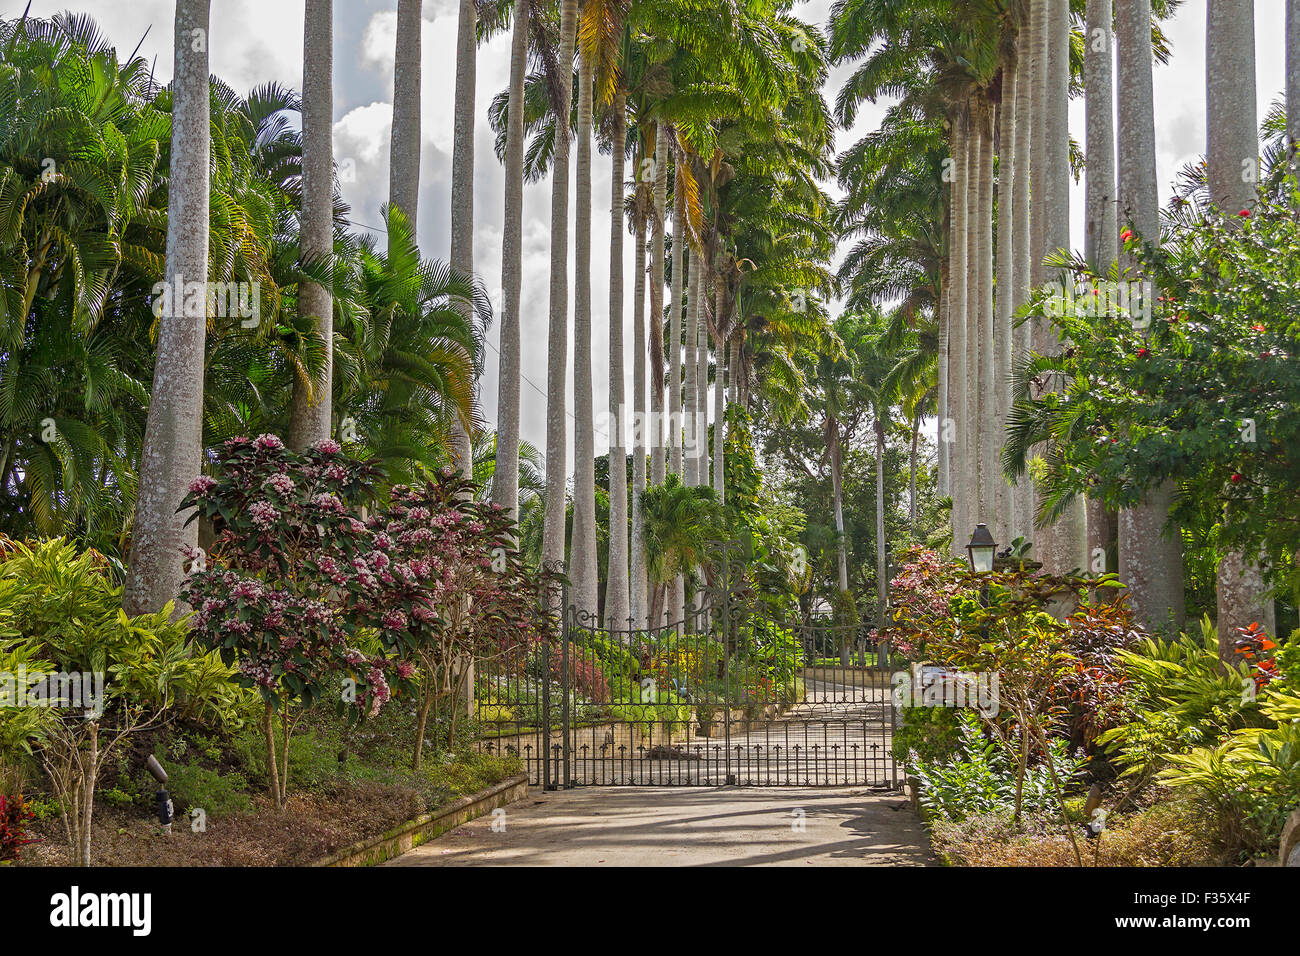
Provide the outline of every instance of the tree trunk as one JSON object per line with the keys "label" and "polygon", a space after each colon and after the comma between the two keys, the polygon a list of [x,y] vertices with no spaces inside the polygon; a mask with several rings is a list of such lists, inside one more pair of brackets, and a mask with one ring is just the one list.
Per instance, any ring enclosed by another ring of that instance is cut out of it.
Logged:
{"label": "tree trunk", "polygon": [[683,173],[679,165],[674,186],[674,227],[672,257],[672,303],[668,326],[667,354],[668,376],[668,427],[669,471],[683,477],[682,442],[682,351],[683,295],[689,267],[686,259],[687,239],[685,192],[680,180]]}
{"label": "tree trunk", "polygon": [[[1112,68],[1113,48],[1113,0],[1088,0],[1085,41],[1086,139],[1087,150],[1086,189],[1085,256],[1096,272],[1106,276],[1118,257],[1118,242]],[[1115,548],[1117,515],[1100,502],[1088,500],[1086,521],[1089,568],[1094,573],[1117,571],[1110,557]]]}
{"label": "tree trunk", "polygon": [[1012,325],[1014,310],[1015,247],[1019,241],[1014,222],[1014,158],[1016,143],[1015,96],[1019,81],[1018,65],[1013,53],[1004,61],[1002,99],[998,109],[999,125],[999,169],[997,203],[997,234],[996,309],[993,333],[994,363],[992,385],[995,391],[995,401],[991,402],[993,412],[991,452],[988,456],[989,478],[993,491],[994,537],[1001,546],[1011,541],[1012,535],[1013,490],[1002,475],[1000,459],[1011,400]]}
{"label": "tree trunk", "polygon": [[885,421],[881,416],[880,408],[876,408],[875,434],[876,482],[876,548],[877,570],[877,611],[876,620],[878,624],[885,621],[885,612],[888,602],[888,589],[887,552],[885,537],[885,493],[884,476],[886,437]]}
{"label": "tree trunk", "polygon": [[633,458],[633,490],[631,508],[631,533],[629,561],[629,605],[633,628],[646,627],[648,611],[648,580],[645,559],[645,532],[641,498],[647,485],[647,446],[651,437],[646,422],[646,346],[645,315],[646,271],[646,222],[639,214],[636,221],[636,235],[633,316],[633,335],[634,419],[638,424],[634,431]]}
{"label": "tree trunk", "polygon": [[[1029,3],[1024,26],[1017,42],[1022,74],[1017,85],[1015,183],[1016,236],[1025,238],[1016,247],[1015,305],[1018,310],[1026,303],[1039,275],[1042,252],[1042,217],[1033,210],[1038,173],[1041,167],[1042,140],[1041,111],[1039,107],[1044,65],[1039,40],[1041,33],[1042,11],[1040,6]],[[1015,487],[1013,536],[1032,541],[1036,536],[1035,520],[1036,504],[1032,479],[1027,474],[1020,477]],[[1013,344],[1016,356],[1022,361],[1032,352],[1034,320],[1026,320],[1015,329]]]}
{"label": "tree trunk", "polygon": [[[333,250],[333,159],[332,30],[333,0],[306,0],[304,24],[304,63],[302,109],[302,202],[300,247],[303,257],[331,257]],[[295,379],[289,428],[289,446],[299,451],[330,436],[332,423],[333,307],[331,288],[304,281],[299,290],[298,307],[300,316],[311,320],[326,343],[326,360],[319,382],[311,383]]]}
{"label": "tree trunk", "polygon": [[[165,279],[171,292],[162,317],[139,475],[128,572],[122,605],[129,616],[159,611],[178,594],[182,579],[182,548],[197,546],[198,522],[183,525],[187,517],[176,510],[201,467],[204,372],[208,254],[210,124],[208,55],[210,0],[176,0],[174,29],[175,75],[173,83],[172,134],[168,226],[165,259]],[[185,286],[197,283],[201,296],[186,296]],[[200,307],[186,308],[192,300]]]}
{"label": "tree trunk", "polygon": [[[474,123],[476,88],[477,6],[475,0],[460,0],[458,23],[454,110],[451,207],[450,265],[469,275],[474,271],[473,248],[474,224]],[[462,475],[469,476],[473,472],[472,447],[469,431],[470,423],[454,416],[450,429],[449,450],[452,464]],[[467,319],[472,320],[472,304],[466,300],[457,299],[457,307]]]}
{"label": "tree trunk", "polygon": [[390,179],[389,206],[401,209],[409,221],[414,236],[418,213],[420,162],[421,154],[422,0],[398,0],[394,70],[394,96],[390,145]]}
{"label": "tree trunk", "polygon": [[707,328],[708,324],[708,304],[711,297],[706,273],[702,270],[700,293],[700,300],[695,348],[696,364],[697,455],[696,468],[698,485],[710,486],[709,464],[708,399],[708,373],[709,369]]}
{"label": "tree trunk", "polygon": [[626,110],[624,96],[620,93],[613,99],[611,119],[613,148],[611,152],[610,267],[609,311],[609,426],[611,430],[609,460],[609,553],[607,583],[604,607],[607,626],[615,630],[629,627],[629,585],[627,459],[623,424],[626,419],[624,374],[623,323],[624,170],[626,143]]}
{"label": "tree trunk", "polygon": [[517,0],[514,5],[508,103],[509,112],[504,162],[505,176],[504,214],[502,252],[502,305],[500,325],[497,440],[495,469],[493,479],[493,501],[518,520],[521,361],[520,306],[521,297],[524,121],[523,93],[527,62],[527,47],[531,0]]}
{"label": "tree trunk", "polygon": [[1300,0],[1287,0],[1286,13],[1286,100],[1288,139],[1292,158],[1291,166],[1292,174],[1300,178]]}
{"label": "tree trunk", "polygon": [[[1209,0],[1207,19],[1207,178],[1211,199],[1225,217],[1235,217],[1241,210],[1253,210],[1256,204],[1259,146],[1256,129],[1257,112],[1255,68],[1254,0]],[[1241,553],[1225,552],[1218,567],[1217,596],[1220,645],[1223,652],[1226,631],[1256,619],[1273,634],[1275,628],[1270,600],[1264,598],[1264,574],[1256,561]]]}
{"label": "tree trunk", "polygon": [[[975,356],[978,362],[979,389],[975,396],[979,446],[977,460],[980,515],[990,528],[1005,535],[1005,524],[999,530],[1000,514],[998,507],[1004,500],[997,489],[1006,487],[998,473],[998,449],[1001,444],[998,418],[999,390],[994,292],[994,155],[995,110],[986,100],[981,109],[982,133],[977,217],[978,283],[979,291],[977,329],[979,335]],[[1005,542],[1005,537],[997,537],[998,542]]]}
{"label": "tree trunk", "polygon": [[917,483],[918,449],[920,430],[920,414],[919,409],[912,421],[909,461],[909,537],[913,543],[917,543]]}
{"label": "tree trunk", "polygon": [[[727,401],[724,364],[727,357],[727,346],[723,339],[714,337],[715,373],[713,392],[714,398],[714,422],[712,468],[712,484],[720,503],[725,503],[725,420]],[[716,321],[721,322],[720,316]]]}
{"label": "tree trunk", "polygon": [[578,73],[575,238],[575,298],[573,340],[575,422],[572,535],[569,558],[573,600],[580,612],[595,616],[598,611],[598,571],[595,511],[594,442],[594,395],[591,346],[592,332],[591,281],[593,63],[580,52]]}
{"label": "tree trunk", "polygon": [[[1130,228],[1139,235],[1158,242],[1159,214],[1153,102],[1153,57],[1150,32],[1150,0],[1133,0],[1117,6],[1117,126],[1119,153],[1125,160],[1117,165],[1117,227]],[[1139,506],[1122,510],[1118,518],[1119,573],[1137,620],[1153,630],[1169,624],[1181,628],[1185,614],[1181,531],[1174,525],[1167,534],[1165,529],[1176,488],[1171,483],[1153,491]],[[1121,253],[1121,270],[1132,279],[1136,261],[1132,255]]]}
{"label": "tree trunk", "polygon": [[666,408],[664,370],[664,292],[667,212],[668,132],[660,123],[656,130],[653,239],[651,257],[649,346],[650,366],[651,426],[648,430],[648,442],[650,450],[650,482],[656,486],[663,484],[665,477],[665,446],[667,431],[664,416]]}
{"label": "tree trunk", "polygon": [[968,525],[958,543],[963,546],[971,527],[985,520],[985,501],[981,495],[980,478],[981,419],[980,318],[983,299],[980,238],[983,232],[979,218],[981,210],[981,185],[987,182],[983,165],[983,141],[986,135],[982,105],[977,97],[972,100],[970,125],[967,139],[968,157],[968,186],[966,192],[966,310],[964,340],[965,352],[962,357],[965,369],[965,380],[963,416],[966,452],[962,457],[964,498]]}
{"label": "tree trunk", "polygon": [[952,222],[949,244],[950,260],[949,274],[950,278],[948,354],[952,388],[948,397],[953,440],[950,450],[950,474],[952,505],[952,549],[954,554],[960,554],[969,532],[969,490],[966,486],[966,461],[968,449],[965,409],[967,385],[966,376],[967,238],[970,155],[967,116],[958,114],[952,124],[951,149],[954,168],[950,203]]}
{"label": "tree trunk", "polygon": [[700,255],[691,255],[688,274],[689,284],[685,338],[684,397],[683,422],[683,465],[684,483],[688,488],[701,484],[698,468],[698,444],[700,440],[697,427],[698,415],[698,355],[696,346],[699,332],[701,289],[703,280]]}
{"label": "tree trunk", "polygon": [[840,592],[847,592],[849,587],[847,559],[847,544],[842,504],[841,449],[838,422],[832,419],[828,424],[829,454],[832,482],[834,517],[837,541],[837,555],[838,587]]}
{"label": "tree trunk", "polygon": [[[1046,150],[1038,209],[1045,215],[1044,238],[1047,255],[1071,248],[1070,233],[1068,94],[1070,76],[1069,53],[1069,0],[1047,0],[1044,5],[1047,49],[1044,111],[1046,115]],[[1036,551],[1047,572],[1061,574],[1087,567],[1086,519],[1083,498],[1077,498],[1054,523],[1040,529]],[[1056,354],[1064,347],[1055,328],[1045,321],[1037,329],[1036,351],[1042,354]],[[1054,389],[1059,391],[1061,383],[1054,383]]]}
{"label": "tree trunk", "polygon": [[568,342],[568,227],[570,146],[568,108],[572,94],[571,88],[578,0],[564,0],[562,5],[561,40],[558,54],[560,90],[552,107],[558,111],[556,119],[558,129],[552,172],[551,249],[549,307],[546,464],[546,496],[543,538],[543,560],[550,568],[563,569],[565,560],[566,509],[566,397]]}

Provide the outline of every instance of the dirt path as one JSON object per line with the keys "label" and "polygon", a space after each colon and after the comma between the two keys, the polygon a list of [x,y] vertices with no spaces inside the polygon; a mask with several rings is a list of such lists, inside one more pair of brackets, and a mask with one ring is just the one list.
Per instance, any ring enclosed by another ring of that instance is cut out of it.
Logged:
{"label": "dirt path", "polygon": [[532,791],[526,799],[508,807],[503,816],[480,818],[386,864],[396,866],[510,865],[519,866],[699,866],[718,865],[921,866],[935,863],[922,825],[900,795],[875,793],[863,789],[587,787],[557,792]]}

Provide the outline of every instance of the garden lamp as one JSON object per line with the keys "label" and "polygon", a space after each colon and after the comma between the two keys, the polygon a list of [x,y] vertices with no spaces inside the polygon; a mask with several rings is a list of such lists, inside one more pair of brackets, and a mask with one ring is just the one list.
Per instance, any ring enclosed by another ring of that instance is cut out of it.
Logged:
{"label": "garden lamp", "polygon": [[969,554],[971,567],[974,572],[979,573],[992,571],[996,546],[996,542],[985,524],[979,523],[976,527],[967,548]]}

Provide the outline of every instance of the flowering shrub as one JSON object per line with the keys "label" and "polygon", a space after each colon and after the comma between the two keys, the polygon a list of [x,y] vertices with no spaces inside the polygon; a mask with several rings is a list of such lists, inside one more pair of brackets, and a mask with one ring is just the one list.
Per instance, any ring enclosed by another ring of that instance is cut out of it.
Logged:
{"label": "flowering shrub", "polygon": [[[414,761],[419,764],[427,718],[440,696],[460,694],[475,659],[539,638],[546,628],[539,579],[528,571],[513,543],[516,527],[500,507],[474,501],[471,484],[448,471],[422,488],[394,487],[384,508],[374,493],[383,476],[377,465],[343,456],[337,442],[325,440],[301,455],[287,450],[276,436],[264,435],[255,440],[235,439],[224,445],[215,477],[198,477],[183,504],[212,521],[216,535],[211,556],[196,553],[184,594],[197,610],[193,622],[198,639],[238,667],[241,683],[259,689],[265,701],[268,752],[273,757],[272,714],[280,712],[285,748],[291,731],[290,708],[332,695],[355,720],[374,714],[397,692],[418,687],[420,701]],[[271,760],[272,783],[282,791]]]}

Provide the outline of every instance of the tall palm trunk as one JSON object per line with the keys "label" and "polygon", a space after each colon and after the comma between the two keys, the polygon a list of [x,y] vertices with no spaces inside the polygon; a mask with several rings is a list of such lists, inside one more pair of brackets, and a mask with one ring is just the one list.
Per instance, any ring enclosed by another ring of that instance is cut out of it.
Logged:
{"label": "tall palm trunk", "polygon": [[994,261],[993,257],[994,189],[994,140],[995,112],[989,101],[984,101],[981,110],[982,132],[978,186],[977,233],[977,277],[979,293],[977,326],[978,342],[975,354],[978,364],[979,389],[975,396],[979,443],[977,459],[980,518],[997,530],[1000,517],[998,505],[1002,500],[997,489],[1006,485],[998,475],[998,449],[1001,444],[998,422],[998,396],[996,324],[994,310]]}
{"label": "tall palm trunk", "polygon": [[704,486],[710,485],[709,464],[708,402],[708,374],[709,368],[707,330],[710,293],[706,274],[701,275],[700,311],[697,322],[697,332],[695,348],[696,358],[697,461],[696,466],[698,484]]}
{"label": "tall palm trunk", "polygon": [[[983,165],[985,129],[981,102],[978,97],[972,99],[971,122],[967,142],[969,152],[968,167],[966,250],[966,307],[964,341],[965,382],[963,415],[966,438],[966,453],[962,458],[964,477],[965,499],[968,503],[967,522],[972,526],[985,520],[985,501],[981,495],[980,471],[981,428],[980,423],[981,375],[979,357],[981,341],[979,324],[983,299],[980,240],[983,231],[978,217],[982,209],[981,187],[986,181]],[[964,528],[960,543],[964,543],[971,528]]]}
{"label": "tall palm trunk", "polygon": [[[458,23],[456,75],[455,79],[451,206],[450,264],[455,268],[471,275],[474,271],[473,248],[474,220],[473,190],[474,186],[474,123],[476,88],[477,6],[475,0],[460,0]],[[452,420],[449,449],[453,465],[463,475],[473,474],[472,445],[469,433],[469,422],[462,421],[457,417]],[[457,306],[467,319],[472,319],[472,304],[465,300],[457,300]]]}
{"label": "tall palm trunk", "polygon": [[[1117,6],[1117,124],[1119,153],[1124,159],[1118,166],[1118,197],[1117,224],[1158,242],[1159,215],[1153,98],[1153,57],[1150,28],[1151,12],[1149,0],[1131,0]],[[1119,572],[1137,619],[1151,629],[1166,625],[1171,621],[1180,628],[1184,617],[1183,563],[1181,533],[1176,526],[1166,530],[1175,489],[1172,483],[1153,490],[1137,507],[1122,509],[1118,518]],[[1123,253],[1120,266],[1127,273],[1137,265],[1133,255]]]}
{"label": "tall palm trunk", "polygon": [[950,469],[952,508],[952,550],[958,555],[965,546],[965,535],[969,530],[969,490],[966,485],[966,461],[968,454],[966,407],[966,323],[967,301],[968,196],[970,179],[970,154],[967,116],[957,115],[952,124],[951,148],[954,170],[950,202],[952,225],[950,234],[949,361],[952,385],[949,400],[953,439]]}
{"label": "tall palm trunk", "polygon": [[[1069,51],[1070,35],[1069,0],[1045,0],[1044,7],[1047,50],[1044,111],[1046,115],[1045,145],[1046,149],[1038,208],[1045,217],[1044,238],[1047,254],[1070,248],[1070,233],[1068,95],[1070,74]],[[1036,551],[1047,572],[1059,574],[1087,566],[1085,510],[1083,500],[1075,500],[1052,525],[1040,529]],[[1063,348],[1057,330],[1044,321],[1037,329],[1037,352],[1054,355]]]}
{"label": "tall palm trunk", "polygon": [[593,63],[580,52],[578,77],[575,236],[575,297],[573,343],[575,421],[572,537],[569,557],[573,601],[580,611],[594,615],[598,609],[598,587],[594,461],[594,394],[591,355],[592,320],[591,295],[592,157]]}
{"label": "tall palm trunk", "polygon": [[664,422],[665,404],[664,359],[664,291],[667,211],[668,133],[661,123],[656,130],[654,205],[654,227],[650,287],[650,309],[649,346],[652,425],[649,440],[651,461],[650,478],[652,485],[662,485],[665,479],[665,442],[667,433]]}
{"label": "tall palm trunk", "polygon": [[1286,14],[1286,100],[1288,138],[1292,154],[1292,172],[1300,179],[1300,0],[1287,0]]}
{"label": "tall palm trunk", "polygon": [[887,548],[885,538],[885,492],[884,477],[886,434],[885,424],[879,405],[875,410],[876,525],[875,532],[876,541],[877,583],[876,621],[884,622],[888,598]]}
{"label": "tall palm trunk", "polygon": [[[1259,150],[1256,127],[1254,0],[1209,0],[1207,18],[1207,178],[1212,200],[1227,217],[1254,208],[1257,200],[1256,183],[1245,173],[1257,169]],[[1223,556],[1217,569],[1217,619],[1221,658],[1232,660],[1236,628],[1257,622],[1274,634],[1276,625],[1272,599],[1266,596],[1263,571],[1254,556],[1230,552]]]}
{"label": "tall palm trunk", "polygon": [[[1112,68],[1113,44],[1113,0],[1088,0],[1086,11],[1085,60],[1087,174],[1086,189],[1085,256],[1096,271],[1105,275],[1116,260],[1118,249]],[[1086,505],[1087,549],[1092,571],[1117,571],[1110,557],[1116,546],[1116,515],[1101,502],[1089,499]]]}
{"label": "tall palm trunk", "polygon": [[551,249],[549,304],[546,458],[546,498],[543,535],[543,561],[553,568],[563,568],[565,559],[566,505],[566,397],[568,342],[568,285],[567,281],[570,139],[568,131],[578,0],[564,0],[562,6],[558,89],[551,107],[556,113],[557,134],[552,172]]}
{"label": "tall palm trunk", "polygon": [[921,414],[919,408],[912,418],[909,458],[909,538],[915,543],[917,532],[917,486],[918,452]]}
{"label": "tall palm trunk", "polygon": [[418,212],[421,147],[421,84],[422,80],[421,43],[422,27],[421,0],[398,0],[394,70],[394,97],[390,144],[390,175],[389,206],[401,209],[410,223],[414,235]]}
{"label": "tall palm trunk", "polygon": [[[1017,42],[1018,77],[1015,89],[1015,138],[1013,164],[1013,242],[1014,274],[1012,282],[1013,309],[1017,310],[1026,303],[1030,295],[1033,245],[1031,222],[1032,171],[1031,166],[1032,145],[1035,133],[1034,95],[1037,84],[1038,67],[1031,22],[1038,17],[1030,9],[1029,22],[1022,25]],[[1034,534],[1034,505],[1033,482],[1023,475],[1014,485],[1011,538],[1022,537],[1032,540]],[[1031,349],[1031,325],[1027,322],[1011,330],[1013,361],[1022,361]]]}
{"label": "tall palm trunk", "polygon": [[187,308],[188,301],[206,302],[206,294],[192,298],[184,293],[187,285],[206,289],[208,270],[209,169],[210,142],[208,44],[211,0],[176,0],[174,23],[174,65],[169,211],[165,258],[165,279],[171,292],[161,317],[158,346],[141,462],[127,578],[122,606],[129,616],[158,611],[178,594],[183,573],[181,548],[197,546],[197,522],[184,525],[186,516],[176,513],[190,481],[199,474],[201,466],[206,309]]}
{"label": "tall palm trunk", "polygon": [[631,507],[631,533],[629,561],[629,606],[633,629],[647,626],[648,578],[645,560],[645,530],[642,499],[647,483],[647,446],[652,440],[646,425],[646,346],[645,315],[646,277],[646,221],[639,211],[636,217],[633,318],[633,361],[634,419],[638,424],[634,431],[633,456],[633,489]]}
{"label": "tall palm trunk", "polygon": [[669,471],[683,476],[682,445],[682,349],[683,295],[688,268],[686,256],[687,239],[685,193],[680,181],[681,169],[679,165],[677,181],[674,186],[674,220],[672,273],[672,297],[671,312],[668,323],[667,357],[668,375],[668,431]]}
{"label": "tall palm trunk", "polygon": [[522,239],[524,112],[523,100],[531,0],[515,0],[508,99],[508,122],[504,161],[505,183],[502,253],[502,311],[500,326],[497,438],[495,469],[493,479],[493,500],[513,517],[518,518],[521,361],[520,308],[522,274]]}
{"label": "tall palm trunk", "polygon": [[847,592],[849,586],[847,556],[847,543],[842,503],[842,453],[839,424],[833,417],[827,424],[828,454],[831,470],[834,517],[837,542],[837,583],[840,592]]}
{"label": "tall palm trunk", "polygon": [[627,627],[630,615],[629,586],[627,463],[623,424],[626,419],[624,375],[623,322],[623,241],[624,169],[626,145],[626,104],[622,93],[614,97],[611,116],[612,135],[611,166],[609,332],[609,418],[611,430],[609,460],[609,549],[607,583],[604,606],[607,624],[612,630]]}
{"label": "tall palm trunk", "polygon": [[698,450],[699,436],[697,427],[698,401],[697,377],[698,371],[697,343],[700,317],[700,307],[702,279],[701,255],[691,255],[688,274],[689,280],[685,344],[683,431],[683,456],[684,484],[688,487],[700,485]]}
{"label": "tall palm trunk", "polygon": [[1018,65],[1013,52],[1003,63],[1002,99],[998,108],[999,126],[999,166],[997,204],[997,233],[996,310],[993,334],[994,364],[992,383],[994,391],[991,451],[988,457],[989,477],[993,492],[994,536],[999,543],[1008,543],[1012,537],[1013,491],[1001,474],[999,457],[1004,438],[1011,397],[1012,325],[1014,306],[1015,247],[1020,240],[1015,232],[1014,215],[1016,126],[1015,96],[1019,80]]}
{"label": "tall palm trunk", "polygon": [[[332,28],[333,0],[306,0],[304,23],[304,66],[302,104],[303,169],[300,249],[304,257],[327,258],[333,252],[333,163]],[[305,281],[299,289],[298,314],[311,320],[326,343],[326,361],[318,384],[295,380],[291,406],[289,445],[298,451],[331,435],[333,346],[332,293],[328,287]]]}
{"label": "tall palm trunk", "polygon": [[[950,384],[951,377],[950,342],[951,289],[948,278],[951,255],[950,250],[939,265],[940,289],[936,304],[936,315],[938,335],[937,374],[937,419],[936,438],[937,460],[937,490],[941,497],[951,495],[951,444],[946,423],[950,416],[951,389]],[[948,201],[946,230],[948,244],[952,242],[951,229],[951,190]]]}
{"label": "tall palm trunk", "polygon": [[723,314],[726,306],[726,279],[719,273],[715,280],[717,285],[714,327],[716,332],[714,336],[715,372],[713,392],[714,398],[714,421],[712,467],[712,485],[720,502],[725,503],[725,477],[724,466],[725,444],[725,420],[727,400],[725,364],[727,359],[727,344],[721,333],[730,317]]}

